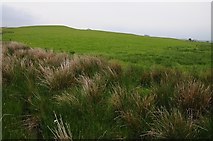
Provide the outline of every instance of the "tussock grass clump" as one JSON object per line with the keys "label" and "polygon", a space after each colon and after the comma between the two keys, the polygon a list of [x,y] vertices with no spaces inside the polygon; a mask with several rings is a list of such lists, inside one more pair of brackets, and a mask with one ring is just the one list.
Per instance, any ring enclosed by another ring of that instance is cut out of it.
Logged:
{"label": "tussock grass clump", "polygon": [[[11,117],[3,119],[5,126],[3,133],[4,137],[15,138],[19,135],[23,137],[30,137],[37,139],[43,138],[47,139],[53,137],[58,140],[72,140],[72,138],[105,138],[109,139],[114,138],[123,138],[130,139],[134,138],[151,139],[177,139],[212,138],[212,124],[212,91],[210,88],[210,74],[207,72],[195,76],[176,69],[165,68],[146,70],[138,66],[128,66],[124,68],[118,63],[111,63],[101,58],[85,55],[69,55],[65,53],[58,53],[41,49],[34,49],[15,42],[3,43],[3,62],[2,66],[3,80],[3,98],[3,114],[11,113]],[[52,111],[56,111],[61,115],[59,119],[55,113],[54,125],[47,129],[47,125],[52,125],[53,117],[50,116]],[[17,122],[23,130],[19,130],[16,125],[12,124],[15,118]],[[69,124],[63,122],[62,117],[66,120]]]}
{"label": "tussock grass clump", "polygon": [[114,90],[112,91],[114,91],[112,96],[110,100],[110,104],[111,103],[113,107],[115,107],[116,110],[120,110],[124,109],[124,103],[123,103],[125,100],[127,96],[127,94],[125,90],[119,86],[113,88]]}
{"label": "tussock grass clump", "polygon": [[77,80],[80,78],[84,78],[84,76],[86,81],[86,76],[88,76],[88,79],[100,71],[101,73],[104,69],[104,64],[102,64],[101,60],[94,57],[90,57],[86,56],[87,57],[74,56],[72,59],[68,59],[61,63],[60,66],[56,67],[52,66],[38,65],[41,67],[39,68],[42,74],[43,80],[41,77],[41,79],[43,83],[44,84],[51,89],[54,90],[65,88],[70,86],[73,84],[77,84]]}
{"label": "tussock grass clump", "polygon": [[32,49],[28,50],[27,55],[29,59],[36,60],[42,60],[46,65],[50,65],[55,67],[59,67],[62,63],[71,58],[67,55],[69,54],[63,53],[55,53],[52,51],[48,51],[38,48],[34,48],[36,49]]}
{"label": "tussock grass clump", "polygon": [[80,102],[78,98],[79,97],[76,97],[73,93],[69,92],[64,92],[60,95],[56,95],[55,98],[58,103],[58,104],[62,104],[66,103],[72,105],[73,107],[80,106],[81,103]]}
{"label": "tussock grass clump", "polygon": [[117,75],[121,70],[120,66],[115,64],[110,66],[107,62],[102,59],[96,57],[90,56],[80,56],[76,55],[72,56],[72,57],[65,53],[55,53],[52,51],[47,51],[39,48],[33,49],[25,46],[16,42],[9,43],[5,43],[4,50],[3,71],[5,81],[9,80],[12,76],[15,66],[18,66],[22,70],[27,70],[37,74],[41,81],[41,84],[43,84],[47,87],[52,90],[57,90],[61,89],[66,88],[75,83],[77,78],[81,75],[91,77],[97,72],[105,74],[114,75],[112,76],[117,77]]}
{"label": "tussock grass clump", "polygon": [[156,95],[156,106],[160,108],[160,107],[164,107],[167,109],[169,109],[177,106],[176,94],[175,89],[177,84],[186,80],[190,80],[194,78],[193,77],[189,75],[183,73],[182,75],[181,72],[177,70],[171,69],[164,69],[166,70],[159,73],[161,77],[157,84],[155,81],[156,80],[151,80],[152,85],[151,89],[151,93],[155,95]]}
{"label": "tussock grass clump", "polygon": [[4,56],[3,59],[2,68],[3,82],[6,83],[12,79],[15,73],[15,60],[13,58],[7,57]]}
{"label": "tussock grass clump", "polygon": [[114,79],[118,79],[122,74],[122,70],[121,65],[120,65],[116,63],[111,63],[110,65],[109,63],[108,71],[105,73],[110,74],[110,78]]}
{"label": "tussock grass clump", "polygon": [[161,83],[165,83],[169,81],[173,84],[174,83],[175,83],[182,78],[185,77],[184,74],[180,74],[183,73],[183,72],[178,71],[178,70],[166,68],[162,68],[160,69],[154,69],[147,72],[146,70],[144,73],[143,73],[140,81],[142,86],[148,87],[152,86],[156,84],[159,85]]}
{"label": "tussock grass clump", "polygon": [[24,44],[19,43],[14,41],[6,43],[7,49],[6,47],[6,52],[11,55],[15,52],[17,52],[19,50],[26,50],[30,48]]}
{"label": "tussock grass clump", "polygon": [[82,113],[83,109],[87,110],[87,108],[85,107],[92,108],[97,105],[95,104],[100,104],[105,98],[106,84],[104,83],[105,81],[101,74],[95,74],[92,78],[85,76],[82,75],[77,78],[76,79],[76,83],[78,83],[76,86],[71,89],[69,89],[61,94],[55,96],[55,98],[59,105],[67,104],[72,106],[72,109],[77,109],[79,112],[79,109]]}
{"label": "tussock grass clump", "polygon": [[154,87],[153,86],[151,93],[156,96],[156,100],[155,103],[157,107],[164,107],[168,109],[170,109],[172,107],[176,106],[175,97],[174,90],[174,86],[173,86],[169,83],[163,83],[165,84],[160,83],[162,84]]}
{"label": "tussock grass clump", "polygon": [[31,48],[23,44],[22,44],[15,42],[7,42],[9,43],[4,43],[4,45],[3,54],[8,55],[14,55],[20,58],[22,58],[24,57],[31,60],[38,61],[36,60],[41,60],[45,62],[47,64],[55,66],[59,66],[64,60],[71,58],[65,53],[55,53],[51,50],[49,51],[39,48]]}
{"label": "tussock grass clump", "polygon": [[93,76],[96,72],[103,71],[105,68],[106,70],[107,62],[106,64],[103,60],[96,57],[90,56],[80,56],[74,55],[72,59],[70,61],[70,65],[72,66],[72,70],[75,74],[75,76],[85,75],[88,76]]}
{"label": "tussock grass clump", "polygon": [[73,72],[71,70],[70,62],[68,61],[66,61],[58,67],[42,66],[41,64],[39,68],[41,72],[41,74],[42,74],[40,78],[41,80],[41,84],[43,84],[47,87],[52,90],[57,90],[68,87],[75,83],[76,81]]}
{"label": "tussock grass clump", "polygon": [[187,118],[177,109],[172,109],[171,112],[170,112],[165,109],[160,109],[162,110],[157,110],[154,114],[153,112],[154,121],[150,131],[147,133],[149,134],[153,137],[155,138],[168,139],[192,139],[197,137],[199,130],[198,126],[194,123],[192,119],[188,118]]}
{"label": "tussock grass clump", "polygon": [[86,76],[80,76],[80,80],[79,80],[82,85],[83,90],[82,92],[87,98],[91,103],[96,103],[100,101],[103,96],[106,85],[103,80],[100,74],[96,74],[93,78],[93,79],[90,78]]}
{"label": "tussock grass clump", "polygon": [[170,83],[169,81],[165,82],[166,81],[162,81],[161,80],[160,85],[156,85],[152,87],[151,93],[156,96],[156,103],[155,103],[157,107],[161,107],[162,106],[168,109],[171,107],[175,106],[174,99],[175,101],[174,88],[174,84]]}
{"label": "tussock grass clump", "polygon": [[[112,97],[111,95],[110,100],[111,105],[116,109],[114,110],[120,111],[125,110],[130,108],[134,108],[138,110],[138,112],[143,110],[142,109],[142,108],[149,107],[152,100],[151,101],[151,97],[144,95],[145,96],[140,95],[137,91],[131,90],[133,91],[128,91],[125,87],[118,85],[117,85],[113,87]],[[153,100],[154,100],[154,96],[152,95],[153,96]]]}
{"label": "tussock grass clump", "polygon": [[[16,44],[14,46],[10,45],[14,43],[8,44],[10,43],[4,43],[3,41],[2,52],[2,68],[3,82],[6,83],[12,79],[15,73],[15,66],[19,59],[20,58],[18,58],[15,56],[11,56],[11,53],[9,52],[14,52],[14,50],[12,50],[16,47],[14,47]],[[23,47],[19,45],[18,48]],[[9,51],[10,50],[12,51]]]}
{"label": "tussock grass clump", "polygon": [[141,95],[137,92],[129,92],[124,88],[120,87],[122,86],[118,86],[114,88],[114,92],[112,96],[111,97],[110,102],[114,108],[117,115],[117,117],[115,117],[115,119],[122,122],[122,124],[121,125],[131,129],[132,134],[136,137],[134,138],[139,138],[141,134],[146,134],[150,127],[149,126],[151,120],[151,113],[154,109],[155,97],[155,95]]}
{"label": "tussock grass clump", "polygon": [[3,83],[6,84],[10,83],[11,81],[16,79],[19,76],[23,76],[25,73],[26,72],[29,74],[33,75],[35,74],[35,70],[34,63],[30,60],[26,59],[28,58],[23,58],[21,59],[17,56],[3,56],[2,71],[3,79]]}
{"label": "tussock grass clump", "polygon": [[210,86],[206,86],[202,83],[200,81],[192,80],[187,80],[189,81],[184,81],[177,84],[176,88],[177,92],[178,106],[183,110],[194,116],[200,116],[198,115],[204,113],[207,111],[209,111],[210,105],[210,104],[212,101],[212,92],[210,88]]}
{"label": "tussock grass clump", "polygon": [[54,101],[56,101],[56,103],[55,104],[59,106],[57,107],[63,107],[61,108],[66,111],[64,108],[69,108],[69,112],[73,111],[76,115],[76,118],[78,118],[78,116],[82,115],[82,116],[88,112],[86,111],[91,111],[93,102],[92,104],[87,98],[87,97],[84,96],[80,90],[68,90],[64,92],[61,93],[63,94],[58,94],[54,96]]}

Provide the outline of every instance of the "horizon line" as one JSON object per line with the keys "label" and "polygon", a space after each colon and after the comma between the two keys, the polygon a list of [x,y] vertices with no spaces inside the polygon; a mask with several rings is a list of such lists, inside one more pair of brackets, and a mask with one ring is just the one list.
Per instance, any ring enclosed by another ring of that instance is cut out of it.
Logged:
{"label": "horizon line", "polygon": [[157,38],[167,38],[174,39],[183,40],[187,40],[192,39],[192,41],[207,42],[207,41],[212,43],[213,41],[212,39],[208,40],[204,39],[206,40],[195,39],[191,37],[187,38],[180,38],[168,36],[159,36],[147,34],[140,34],[129,32],[116,31],[110,30],[99,29],[85,28],[78,28],[63,24],[33,24],[35,25],[30,25],[14,26],[0,26],[0,28],[15,28],[28,27],[43,26],[62,26],[78,30],[91,30],[96,31],[111,32],[115,33],[128,34],[138,36],[156,37]]}

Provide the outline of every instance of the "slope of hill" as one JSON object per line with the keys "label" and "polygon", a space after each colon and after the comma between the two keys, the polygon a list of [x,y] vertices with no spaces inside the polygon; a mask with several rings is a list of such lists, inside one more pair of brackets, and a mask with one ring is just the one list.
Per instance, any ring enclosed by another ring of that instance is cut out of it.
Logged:
{"label": "slope of hill", "polygon": [[130,34],[118,33],[101,31],[91,30],[83,30],[75,29],[63,26],[28,26],[30,27],[8,28],[3,28],[3,41],[16,41],[21,42],[28,45],[32,47],[39,47],[43,48],[52,49],[56,51],[62,51],[79,54],[101,55],[111,60],[115,60],[120,61],[121,64],[136,64],[145,67],[149,68],[155,66],[177,67],[184,68],[209,68],[211,65],[210,56],[211,58],[211,47],[210,43],[198,42],[193,42],[169,38],[149,37],[145,36],[141,36]]}
{"label": "slope of hill", "polygon": [[2,109],[2,132],[3,139],[55,139],[59,140],[86,139],[186,139],[211,139],[213,128],[212,114],[213,109],[212,94],[211,44],[203,42],[193,42],[168,38],[161,38],[92,30],[83,30],[75,29],[63,26],[30,26],[32,27],[8,28],[3,28],[2,33],[3,37],[2,48],[2,94],[3,92]]}

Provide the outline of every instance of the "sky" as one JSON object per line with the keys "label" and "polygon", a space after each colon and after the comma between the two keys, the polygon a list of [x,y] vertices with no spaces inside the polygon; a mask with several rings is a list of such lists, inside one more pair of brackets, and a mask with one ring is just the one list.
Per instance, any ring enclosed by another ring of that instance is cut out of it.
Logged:
{"label": "sky", "polygon": [[206,2],[195,1],[181,2],[172,1],[172,2],[159,1],[151,2],[81,2],[64,2],[46,2],[24,2],[20,2],[12,0],[7,0],[7,2],[3,2],[2,7],[2,22],[0,26],[14,27],[36,25],[64,25],[75,28],[82,29],[88,29],[101,30],[136,34],[141,35],[145,35],[186,39],[190,38],[198,40],[211,40],[211,3],[206,1]]}

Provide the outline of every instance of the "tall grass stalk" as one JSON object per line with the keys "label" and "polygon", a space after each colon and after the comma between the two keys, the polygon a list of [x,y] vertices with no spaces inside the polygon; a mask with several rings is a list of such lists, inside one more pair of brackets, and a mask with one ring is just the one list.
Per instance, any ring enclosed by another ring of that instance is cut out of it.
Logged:
{"label": "tall grass stalk", "polygon": [[48,127],[54,136],[55,139],[58,140],[62,140],[60,141],[64,140],[68,140],[72,141],[72,134],[70,130],[70,126],[66,123],[64,123],[61,116],[60,116],[59,120],[56,114],[54,112],[55,118],[54,122],[56,125],[56,127],[52,129],[49,127]]}

